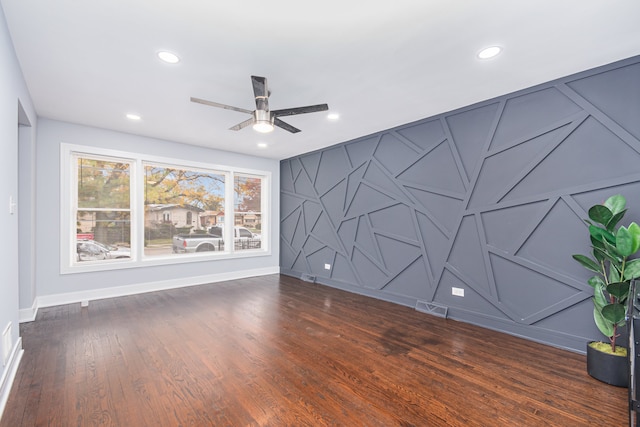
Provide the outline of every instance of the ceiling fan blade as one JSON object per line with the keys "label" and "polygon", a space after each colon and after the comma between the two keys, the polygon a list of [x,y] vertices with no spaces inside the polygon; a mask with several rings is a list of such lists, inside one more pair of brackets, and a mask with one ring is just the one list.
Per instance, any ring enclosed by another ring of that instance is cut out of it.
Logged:
{"label": "ceiling fan blade", "polygon": [[316,105],[285,109],[275,110],[271,112],[275,117],[282,116],[288,116],[300,114],[310,113],[324,111],[328,110],[328,104],[320,104]]}
{"label": "ceiling fan blade", "polygon": [[251,76],[252,86],[253,84],[253,89],[255,97],[267,97],[268,95],[266,78],[258,76]]}
{"label": "ceiling fan blade", "polygon": [[254,119],[252,116],[251,118],[244,121],[228,129],[231,130],[238,131],[254,123]]}
{"label": "ceiling fan blade", "polygon": [[274,125],[279,127],[292,133],[297,133],[301,131],[301,130],[296,128],[289,124],[281,120],[276,117],[274,117],[273,122]]}
{"label": "ceiling fan blade", "polygon": [[268,100],[269,94],[267,86],[267,80],[265,77],[255,76],[251,76],[256,105],[256,109],[262,111],[269,111]]}
{"label": "ceiling fan blade", "polygon": [[223,104],[192,97],[190,99],[192,103],[193,102],[225,109],[251,114],[253,114],[253,111],[248,110]]}

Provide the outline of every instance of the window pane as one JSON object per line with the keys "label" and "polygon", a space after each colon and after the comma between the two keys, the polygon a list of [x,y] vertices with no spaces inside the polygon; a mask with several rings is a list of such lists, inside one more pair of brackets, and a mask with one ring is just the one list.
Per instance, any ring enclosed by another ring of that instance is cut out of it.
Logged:
{"label": "window pane", "polygon": [[[221,239],[210,239],[207,234],[210,228],[219,225],[223,218],[225,177],[223,173],[175,168],[165,166],[145,165],[145,247],[144,252],[146,256],[157,256],[208,250],[224,250]],[[182,241],[176,241],[177,247],[173,248],[174,236],[183,235]]]}
{"label": "window pane", "polygon": [[77,204],[74,208],[76,224],[75,239],[71,239],[75,247],[76,256],[74,261],[104,261],[119,258],[130,258],[131,229],[130,190],[131,163],[117,159],[98,159],[77,156],[75,161],[77,174]]}
{"label": "window pane", "polygon": [[130,209],[130,164],[121,162],[82,158],[77,158],[78,184],[78,208],[96,208],[119,209]]}
{"label": "window pane", "polygon": [[88,211],[78,211],[77,218],[77,236],[76,243],[77,261],[98,261],[122,258],[130,258],[130,213],[123,211]]}
{"label": "window pane", "polygon": [[255,249],[261,247],[261,238],[260,234],[261,226],[261,207],[262,185],[262,178],[258,177],[239,176],[235,176],[234,179],[234,244],[236,250]]}

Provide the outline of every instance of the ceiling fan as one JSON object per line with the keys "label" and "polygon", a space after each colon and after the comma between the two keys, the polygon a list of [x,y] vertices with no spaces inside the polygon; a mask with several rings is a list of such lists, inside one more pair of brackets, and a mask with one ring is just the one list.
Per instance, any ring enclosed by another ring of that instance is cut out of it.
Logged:
{"label": "ceiling fan", "polygon": [[328,110],[328,104],[323,104],[276,110],[270,110],[268,102],[270,92],[267,88],[267,80],[265,77],[251,76],[256,105],[256,110],[252,111],[202,99],[191,97],[191,101],[197,103],[250,114],[252,117],[230,128],[230,130],[237,131],[251,125],[256,131],[265,133],[271,131],[277,126],[292,133],[297,133],[301,130],[279,119],[278,117],[323,111]]}

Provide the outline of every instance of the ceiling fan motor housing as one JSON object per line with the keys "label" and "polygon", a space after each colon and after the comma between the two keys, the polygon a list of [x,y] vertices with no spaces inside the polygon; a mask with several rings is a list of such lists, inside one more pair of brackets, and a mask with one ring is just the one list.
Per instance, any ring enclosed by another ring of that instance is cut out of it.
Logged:
{"label": "ceiling fan motor housing", "polygon": [[261,122],[272,123],[272,118],[270,112],[267,110],[255,110],[254,113],[254,118],[256,122]]}

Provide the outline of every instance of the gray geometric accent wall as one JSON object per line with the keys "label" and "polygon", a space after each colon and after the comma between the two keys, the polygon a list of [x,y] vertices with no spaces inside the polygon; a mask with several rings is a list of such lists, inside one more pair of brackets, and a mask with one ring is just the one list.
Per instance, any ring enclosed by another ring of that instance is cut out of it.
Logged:
{"label": "gray geometric accent wall", "polygon": [[[573,253],[588,253],[589,240],[584,219],[590,206],[618,193],[626,195],[630,209],[624,222],[640,219],[640,56],[441,115],[286,160],[281,162],[281,272],[298,277],[312,277],[316,282],[410,306],[427,303],[447,307],[449,317],[584,353],[586,341],[601,337],[592,320],[591,288],[585,283],[590,274],[570,258]],[[452,287],[464,289],[464,297],[452,295]]]}

